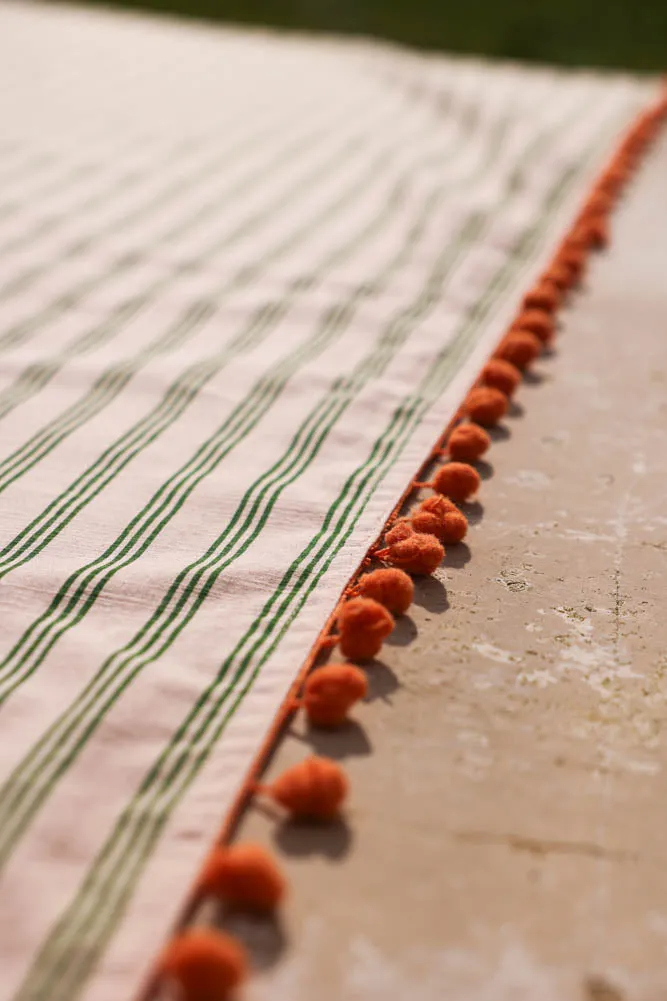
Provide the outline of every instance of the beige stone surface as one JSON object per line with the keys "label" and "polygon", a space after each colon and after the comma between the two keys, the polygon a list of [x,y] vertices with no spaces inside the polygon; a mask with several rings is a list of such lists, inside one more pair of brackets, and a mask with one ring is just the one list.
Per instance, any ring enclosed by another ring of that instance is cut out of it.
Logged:
{"label": "beige stone surface", "polygon": [[496,439],[467,546],[452,548],[437,579],[420,586],[414,608],[371,673],[372,695],[343,734],[308,735],[300,720],[281,743],[268,774],[275,774],[313,749],[341,760],[349,771],[352,793],[344,824],[328,828],[290,828],[258,810],[249,811],[238,835],[274,846],[290,881],[290,895],[279,929],[261,925],[239,927],[261,966],[246,994],[255,1001],[659,1001],[667,998],[667,798],[665,741],[667,672],[667,147],[664,142],[645,167],[616,218],[613,250],[594,264],[586,290],[566,314],[556,352],[521,390],[516,411]]}

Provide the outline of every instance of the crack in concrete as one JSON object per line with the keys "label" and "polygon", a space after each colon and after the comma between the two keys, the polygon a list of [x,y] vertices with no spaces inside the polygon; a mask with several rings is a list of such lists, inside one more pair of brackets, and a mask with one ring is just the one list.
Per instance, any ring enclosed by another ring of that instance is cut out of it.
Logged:
{"label": "crack in concrete", "polygon": [[574,842],[535,838],[512,833],[503,833],[495,834],[491,832],[475,831],[460,831],[455,834],[458,840],[474,844],[505,845],[515,850],[528,852],[535,855],[559,854],[576,855],[597,859],[602,859],[612,861],[636,861],[638,857],[637,853],[620,850],[608,849],[601,845],[587,842]]}

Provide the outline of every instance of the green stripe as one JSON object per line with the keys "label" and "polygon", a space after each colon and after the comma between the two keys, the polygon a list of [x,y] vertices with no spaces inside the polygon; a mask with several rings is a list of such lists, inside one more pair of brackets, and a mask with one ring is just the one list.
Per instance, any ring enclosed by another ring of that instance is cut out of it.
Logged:
{"label": "green stripe", "polygon": [[[0,552],[0,578],[39,554],[80,511],[131,461],[171,426],[191,404],[205,385],[238,353],[255,348],[283,318],[296,301],[296,296],[311,291],[325,276],[328,269],[343,261],[386,223],[404,199],[411,171],[409,167],[399,179],[378,214],[362,230],[327,257],[310,275],[297,279],[290,287],[286,298],[267,302],[256,310],[245,329],[229,345],[208,358],[193,364],[168,388],[162,400],[151,412],[112,444],[93,464]],[[348,306],[355,304],[357,300],[378,292],[379,285],[396,265],[392,264],[367,283],[363,283],[348,299]],[[491,148],[500,143],[508,125],[506,120],[491,135]],[[420,164],[447,162],[443,156],[435,156]],[[371,169],[368,181],[375,186],[379,176]],[[400,248],[397,259],[404,251]]]}
{"label": "green stripe", "polygon": [[[204,693],[144,781],[139,793],[124,812],[77,895],[47,940],[15,1001],[28,1001],[40,996],[40,987],[50,985],[49,1001],[75,997],[85,987],[85,981],[129,900],[134,885],[169,815],[208,757],[236,705],[221,719],[219,714],[234,686],[242,686],[235,703],[239,702],[347,538],[377,486],[424,415],[457,369],[451,347],[444,349],[416,394],[411,394],[393,416],[388,428],[376,443],[369,459],[350,477],[319,532],[288,570],[280,585],[256,621],[224,663],[216,682]],[[519,263],[518,254],[499,272],[468,325],[467,342],[491,309],[501,284],[508,284]],[[560,181],[537,227],[523,238],[519,251],[526,259],[540,232],[544,231],[579,167],[573,169]],[[129,870],[110,863],[105,882],[103,868],[122,840],[131,842],[123,847],[122,859],[126,860],[135,840],[145,838],[139,854],[130,860]],[[170,775],[164,777],[152,803],[141,802],[160,780],[160,771],[171,749],[178,757]],[[187,726],[206,707],[209,717],[190,741],[186,750]],[[240,662],[234,679],[220,695],[215,692],[245,647],[249,647]],[[187,763],[190,767],[177,789],[173,783]],[[155,804],[157,796],[171,795],[157,811]],[[206,734],[210,730],[206,742],[198,749],[192,744]],[[68,948],[74,937],[78,947],[74,955]],[[259,633],[260,622],[270,618],[263,631]],[[262,645],[266,647],[261,656],[252,662]]]}
{"label": "green stripe", "polygon": [[[48,609],[27,631],[5,660],[3,680],[11,682],[5,689],[5,695],[37,668],[62,632],[76,624],[92,605],[110,577],[122,568],[118,564],[105,567],[104,563],[122,546],[120,553],[124,565],[140,557],[185,499],[202,476],[208,474],[238,440],[239,430],[246,435],[262,414],[256,408],[265,412],[278,391],[282,390],[291,371],[304,362],[303,349],[298,349],[285,362],[286,371],[275,374],[272,380],[260,379],[253,393],[245,397],[244,403],[226,420],[216,434],[196,452],[192,459],[163,485],[146,508],[136,516],[117,540],[101,557],[77,571],[65,584]],[[313,348],[321,350],[324,345],[316,342],[331,339],[342,322],[348,323],[351,317],[350,301],[325,313],[321,327],[314,333],[315,346],[306,342],[305,349],[312,358]],[[99,581],[86,600],[86,606],[77,610],[77,605],[96,575],[105,570],[108,576]],[[90,570],[65,608],[59,611],[60,606],[79,577]],[[146,532],[162,516],[170,503],[172,510],[146,539]],[[433,305],[428,284],[425,291],[426,304],[429,308]],[[74,612],[76,620],[68,624],[64,618]],[[145,541],[138,553],[135,548],[144,536]],[[48,646],[39,653],[39,648],[46,638]],[[148,512],[151,518],[146,524],[140,525]],[[204,461],[208,462],[208,468],[198,472]],[[139,523],[139,529],[133,537],[129,534]],[[33,640],[34,633],[43,626],[42,632]],[[191,483],[190,478],[199,473],[197,481]],[[20,678],[10,681],[23,668]],[[399,251],[397,262],[402,258]],[[209,445],[208,455],[204,450]]]}
{"label": "green stripe", "polygon": [[[58,186],[62,181],[62,176],[58,176],[55,184],[51,183],[36,191],[27,190],[28,199],[19,197],[19,199],[14,198],[0,206],[0,220],[4,221],[34,202],[34,200],[50,196],[53,192],[58,190]],[[53,155],[49,156],[38,154],[29,160],[29,165],[42,163],[58,165],[57,161]],[[77,166],[75,176],[77,180],[91,169],[90,164],[84,163]],[[23,165],[17,173],[25,176],[27,166]],[[6,184],[8,179],[4,178],[2,183]],[[68,171],[72,166],[68,165]]]}
{"label": "green stripe", "polygon": [[[127,647],[105,661],[95,677],[73,704],[47,732],[12,776],[0,795],[0,861],[4,860],[52,787],[54,781],[72,762],[110,707],[142,667],[156,659],[193,618],[221,572],[247,549],[265,526],[272,509],[283,490],[305,470],[318,452],[335,421],[349,405],[363,384],[386,365],[399,346],[389,344],[386,337],[384,343],[366,359],[356,376],[338,380],[331,391],[310,414],[281,459],[248,489],[228,527],[205,555],[181,571],[151,618]],[[82,619],[100,593],[97,588],[69,622],[62,617],[53,627],[49,643],[39,651],[39,659],[31,665],[30,674],[36,669],[60,636]],[[188,494],[201,479],[216,467],[223,456],[217,449],[211,462],[186,483]],[[66,739],[77,741],[66,757],[56,760],[52,752]],[[189,605],[165,642],[162,634]],[[114,573],[142,554],[143,549],[112,569]],[[205,585],[197,592],[196,587],[204,574],[210,568]],[[350,320],[346,310],[338,313],[339,322]],[[106,695],[104,706],[98,707],[95,702]],[[143,655],[137,663],[132,662],[135,653]],[[27,672],[21,675],[20,682],[29,676]],[[330,339],[335,326],[327,332]],[[188,586],[179,594],[185,581]],[[175,609],[170,607],[177,596]]]}
{"label": "green stripe", "polygon": [[[363,284],[349,302],[328,309],[313,337],[290,354],[270,378],[262,377],[219,428],[169,480],[158,490],[149,503],[131,522],[104,554],[74,573],[54,598],[48,610],[33,623],[2,663],[4,688],[2,692],[3,699],[36,670],[62,633],[76,624],[90,609],[106,584],[121,569],[139,558],[178,511],[197,484],[217,468],[225,456],[252,430],[285,388],[290,377],[306,363],[327,347],[342,331],[350,320],[355,303],[374,291],[375,283],[368,288]],[[418,235],[415,227],[406,247],[398,252],[390,267],[399,265],[404,252]],[[60,607],[83,575],[85,575],[65,607]],[[106,571],[91,592],[86,593],[101,571]],[[21,677],[11,681],[19,671]],[[65,617],[76,616],[68,622]],[[32,639],[41,627],[42,632]],[[76,607],[84,599],[86,604]],[[105,565],[111,559],[110,567]]]}
{"label": "green stripe", "polygon": [[[127,254],[116,260],[107,271],[82,283],[60,296],[33,317],[21,321],[10,328],[0,339],[0,348],[11,348],[23,343],[39,332],[40,324],[53,320],[83,300],[87,294],[103,286],[107,280],[115,278],[135,265],[142,257],[138,254]],[[290,161],[295,153],[302,148],[307,148],[319,137],[326,136],[326,129],[319,128],[308,134],[294,147],[291,129],[288,134],[289,138],[286,148],[279,150],[277,159],[272,158],[257,171],[243,178],[240,183],[232,186],[198,209],[195,215],[189,217],[162,237],[161,242],[183,236],[195,225],[225,204],[234,202],[240,195],[254,187],[257,182],[262,180],[267,171]],[[285,123],[281,120],[268,130],[253,131],[231,147],[226,146],[221,155],[187,180],[189,185],[207,180],[222,162],[236,158],[233,166],[238,167],[240,156],[262,148],[274,134],[281,134]],[[169,277],[147,287],[143,294],[146,304],[161,290],[170,284]],[[298,134],[304,131],[300,123],[294,131]]]}
{"label": "green stripe", "polygon": [[[11,659],[23,655],[10,671],[12,675],[21,668],[49,631],[49,619],[58,609],[72,587],[83,574],[92,569],[93,573],[84,579],[66,608],[60,612],[61,617],[72,611],[98,572],[105,569],[104,563],[118,551],[121,558],[130,553],[130,561],[139,557],[175,513],[197,483],[188,481],[192,474],[196,475],[203,460],[208,460],[210,466],[200,474],[199,479],[210,471],[211,460],[217,464],[221,461],[224,447],[228,451],[239,439],[239,429],[246,435],[282,390],[289,375],[330,341],[349,312],[349,305],[343,308],[335,307],[326,313],[321,327],[312,339],[289,356],[271,379],[262,378],[256,385],[254,393],[245,396],[243,403],[228,417],[215,436],[209,440],[209,456],[204,451],[207,443],[201,446],[190,461],[164,484],[151,501],[132,521],[104,554],[72,575],[55,598],[49,610],[34,623],[4,661],[5,668],[11,663]],[[94,601],[107,580],[122,567],[112,565],[111,573],[100,582],[88,601]],[[47,624],[42,634],[25,650],[34,633],[45,621]],[[159,517],[163,516],[168,504],[173,507],[147,538],[148,531]],[[143,536],[145,540],[141,551],[131,553]],[[377,177],[376,170],[371,170],[371,177]],[[39,665],[33,662],[30,673]],[[40,662],[48,651],[43,650]],[[51,626],[57,628],[57,619]],[[360,292],[366,294],[365,286]]]}
{"label": "green stripe", "polygon": [[[76,340],[52,359],[30,366],[19,375],[12,386],[0,394],[0,419],[20,404],[37,394],[64,366],[71,359],[112,340],[129,320],[156,298],[158,290],[170,284],[174,278],[170,275],[153,286],[142,295],[124,302],[112,312],[111,316]],[[232,292],[250,281],[250,276],[239,275],[225,286],[220,294]],[[295,150],[291,145],[284,155],[272,161],[273,167],[284,161],[289,162]],[[247,230],[239,234],[235,229],[225,241],[226,245],[246,235]],[[289,242],[273,251],[276,256],[295,245]],[[194,267],[205,262],[206,251],[188,267]],[[184,227],[181,225],[164,239],[183,234]],[[297,232],[297,239],[309,234],[311,227],[305,227]],[[314,135],[326,136],[329,128],[323,128]],[[188,269],[184,266],[176,270],[175,274],[183,273]],[[233,189],[229,201],[238,196],[238,191]],[[187,229],[194,225],[195,220],[190,218],[187,223]],[[306,141],[310,146],[314,138],[311,134]],[[218,200],[215,207],[219,210],[223,202]],[[197,214],[197,218],[203,214],[201,208]],[[205,208],[210,212],[210,205]],[[22,447],[27,448],[29,443]]]}
{"label": "green stripe", "polygon": [[[10,252],[15,253],[25,247],[33,246],[35,240],[57,229],[60,224],[68,222],[73,214],[80,218],[83,211],[87,212],[99,204],[106,205],[110,195],[116,192],[125,196],[127,190],[126,185],[151,177],[156,168],[156,163],[152,162],[144,168],[133,167],[131,171],[119,176],[115,172],[110,179],[110,186],[106,186],[100,191],[96,191],[87,199],[67,208],[58,215],[50,215],[39,221],[33,229],[24,230],[21,235],[0,246],[0,256]],[[184,154],[186,158],[200,151],[193,148],[190,140],[181,140],[169,151],[162,149],[155,151],[160,158],[168,156],[170,165],[181,160]],[[66,176],[64,189],[59,189],[59,194],[67,191],[73,179],[70,174]],[[112,165],[116,168],[117,156],[112,159]],[[108,167],[110,162],[106,161],[104,165]],[[133,152],[137,152],[133,146]]]}
{"label": "green stripe", "polygon": [[[19,161],[18,166],[12,163],[6,173],[0,175],[0,182],[4,185],[9,184],[14,180],[15,176],[24,177],[27,171],[43,166],[47,166],[55,161],[53,156],[42,152],[38,153],[33,153],[27,157],[27,160],[19,157]],[[12,201],[0,204],[0,220],[4,219],[7,209],[15,208],[15,203]],[[25,152],[22,147],[19,152]]]}
{"label": "green stripe", "polygon": [[[137,353],[133,358],[109,368],[98,377],[90,390],[75,404],[65,410],[58,419],[52,421],[0,464],[0,492],[24,475],[63,441],[101,411],[119,395],[137,373],[156,357],[172,351],[186,341],[197,328],[190,315],[201,308],[199,303],[186,311],[178,322],[163,335]],[[282,193],[270,207],[268,211],[276,211],[303,195],[304,188],[321,178],[323,170],[335,167],[344,153],[358,151],[360,140],[352,138],[331,157],[300,178],[294,188]],[[218,297],[215,307],[225,300],[223,296],[253,282],[269,264],[291,247],[295,239],[301,239],[300,229],[296,235],[292,235],[277,248],[270,250],[250,268],[243,269],[229,281]],[[229,246],[264,221],[266,212],[256,213],[234,230],[224,242]],[[341,206],[340,198],[335,204],[327,206],[323,214],[327,215]],[[379,170],[386,154],[378,156],[373,169]],[[363,174],[362,185],[369,184],[373,176]],[[346,194],[352,198],[356,192],[356,187]],[[309,219],[306,228],[313,224]]]}
{"label": "green stripe", "polygon": [[[238,110],[229,119],[220,123],[220,132],[225,135],[225,147],[210,160],[206,161],[189,177],[178,178],[148,201],[144,201],[131,213],[123,214],[101,230],[85,238],[79,238],[61,251],[51,260],[28,270],[0,289],[0,300],[28,287],[62,261],[75,260],[89,252],[99,241],[111,237],[150,215],[153,211],[169,203],[173,197],[211,177],[221,166],[227,164],[232,156],[237,156],[248,148],[252,151],[259,143],[265,142],[274,134],[281,134],[285,123],[279,122],[267,132],[262,128],[259,132],[254,124],[248,136],[247,121],[242,121],[240,132],[242,138],[229,148],[230,137],[228,130],[236,121]],[[114,187],[124,195],[128,184],[132,179],[149,177],[156,171],[156,164],[152,163],[143,170],[134,169],[127,175],[114,179]],[[88,201],[68,209],[62,218],[66,218],[72,214],[79,216],[99,202],[104,204],[109,198],[109,191],[93,194]],[[170,169],[174,167],[174,155],[180,147],[186,157],[192,154],[191,142],[181,141],[173,152],[161,151],[160,158],[169,157]],[[196,215],[187,218],[186,225],[188,230],[201,218],[206,218],[210,213],[213,205],[210,201]],[[46,227],[47,231],[59,222],[47,218],[36,231],[22,238],[24,242],[33,240]],[[179,236],[183,235],[182,227],[177,227],[172,235]],[[108,275],[103,275],[93,280],[97,283]],[[83,287],[90,292],[90,286],[88,282]],[[169,233],[160,242],[170,239]],[[220,202],[216,200],[215,207],[220,208]],[[117,274],[112,264],[112,274]]]}
{"label": "green stripe", "polygon": [[[6,786],[0,799],[7,821],[2,823],[2,858],[10,851],[19,832],[18,827],[29,820],[26,809],[21,814],[17,808],[31,794],[33,801],[27,808],[33,814],[48,793],[50,781],[38,757],[59,776],[103,717],[100,709],[90,723],[85,714],[95,709],[95,701],[119,677],[115,692],[107,699],[105,709],[109,708],[141,668],[157,658],[194,616],[222,571],[250,546],[264,526],[282,490],[308,467],[335,423],[369,379],[380,374],[398,350],[418,320],[435,306],[443,291],[442,282],[468,241],[478,237],[487,216],[479,214],[454,244],[446,247],[416,302],[389,324],[379,343],[349,377],[340,379],[306,419],[284,456],[248,490],[230,524],[206,554],[179,574],[158,609],[130,644],[108,659],[69,711],[54,724],[24,762],[20,773],[16,771]],[[59,742],[70,737],[77,726],[85,726],[84,735],[67,759],[57,762],[53,756]],[[134,665],[132,648],[145,639],[148,633],[149,638],[137,652],[143,654],[162,641],[160,648]],[[182,612],[189,600],[190,606],[165,643],[162,636]],[[191,578],[173,610],[169,607],[187,577]],[[209,569],[206,585],[196,592],[199,581]],[[433,210],[427,201],[424,214],[424,222]],[[237,529],[237,524],[247,509],[246,521]],[[346,307],[344,313],[346,325],[351,320]],[[129,679],[123,678],[123,669],[130,669]],[[36,783],[41,778],[43,791],[41,795]],[[119,655],[121,663],[113,663]],[[94,691],[101,685],[101,692]]]}
{"label": "green stripe", "polygon": [[[218,192],[213,200],[198,208],[196,213],[161,237],[161,241],[173,240],[184,235],[190,228],[220,209],[222,204],[235,202],[244,192],[253,190],[266,175],[285,163],[290,163],[295,155],[303,149],[309,149],[319,138],[326,138],[338,117],[300,138],[295,144],[289,131],[290,141],[277,151],[269,150],[269,160],[256,171],[246,175],[236,184],[222,193]],[[142,258],[142,254],[126,254],[117,259],[107,271],[84,282],[58,297],[34,316],[15,324],[0,337],[0,350],[11,348],[24,343],[39,332],[41,326],[57,318],[78,304],[91,292],[102,287],[107,280],[117,277],[137,264]],[[279,135],[284,128],[282,120],[275,128],[255,134],[227,152],[227,156],[239,156],[239,152],[248,152],[261,147],[276,131]],[[159,292],[168,287],[179,272],[177,267],[173,273],[147,287],[139,300],[141,305],[145,305],[156,298]],[[207,248],[191,266],[204,263],[211,248]],[[295,131],[298,135],[304,130],[300,122]],[[210,164],[206,168],[206,172],[201,180],[209,176]],[[247,234],[241,233],[233,239]]]}
{"label": "green stripe", "polygon": [[[88,161],[73,165],[69,163],[66,167],[67,172],[63,176],[60,170],[54,181],[50,179],[44,187],[33,190],[28,189],[27,196],[18,201],[14,200],[5,204],[4,211],[0,211],[0,219],[4,220],[29,205],[65,191],[71,186],[79,184],[86,175],[94,174],[107,166],[108,160],[106,156],[102,161],[92,163]],[[115,151],[115,156],[121,159],[126,152],[133,153],[137,144],[133,143],[128,145],[127,150],[124,145]],[[50,162],[57,162],[53,156],[46,158],[41,155],[32,159]],[[6,248],[2,248],[0,253],[4,253]],[[25,175],[25,168],[20,172]],[[61,188],[65,182],[65,189]]]}
{"label": "green stripe", "polygon": [[[100,204],[105,205],[109,200],[112,193],[117,192],[124,195],[131,184],[151,176],[157,165],[151,162],[143,172],[136,167],[124,174],[112,176],[111,185],[93,193],[88,199],[67,208],[60,216],[46,216],[32,229],[0,248],[0,254],[15,253],[25,246],[35,248],[37,241],[42,237],[57,229],[60,224],[75,215],[81,218],[81,213],[90,211]],[[90,250],[100,238],[123,229],[129,218],[125,217],[118,220],[105,231],[78,239],[67,247],[57,251],[50,260],[31,266],[0,287],[0,302],[27,289],[41,277],[46,276],[65,261],[74,260]],[[66,187],[78,185],[80,178],[68,176]],[[192,152],[187,144],[180,143],[181,152],[187,155]],[[178,147],[170,153],[162,152],[161,156],[177,157]],[[150,203],[143,203],[140,211],[143,216],[144,204],[154,206]]]}

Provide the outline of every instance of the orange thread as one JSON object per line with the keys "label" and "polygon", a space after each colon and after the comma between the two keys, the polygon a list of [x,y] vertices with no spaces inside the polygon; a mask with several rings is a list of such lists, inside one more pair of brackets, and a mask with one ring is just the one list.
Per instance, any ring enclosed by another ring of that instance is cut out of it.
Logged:
{"label": "orange thread", "polygon": [[341,807],[347,796],[349,787],[347,776],[338,764],[325,758],[312,756],[284,771],[274,782],[267,786],[260,786],[258,790],[270,796],[296,819],[327,821],[335,819],[338,815]]}
{"label": "orange thread", "polygon": [[339,636],[335,634],[320,637],[317,654],[321,654],[328,650],[332,649],[339,643]]}
{"label": "orange thread", "polygon": [[269,912],[276,908],[285,895],[285,881],[274,860],[263,847],[253,844],[241,844],[227,847],[221,846],[215,847],[203,867],[199,882],[199,889],[202,894],[218,898],[234,909],[256,912]]}
{"label": "orange thread", "polygon": [[379,652],[384,641],[393,630],[395,623],[392,615],[382,604],[370,598],[358,597],[345,602],[340,608],[338,614],[339,642],[342,653],[352,661],[361,661],[372,660]]}
{"label": "orange thread", "polygon": [[[460,425],[452,431],[449,439],[447,451],[452,459],[457,461],[474,462],[483,456],[488,450],[491,444],[491,440],[488,434],[483,428],[472,422]],[[473,390],[474,394],[484,390]],[[467,399],[470,400],[471,393]]]}
{"label": "orange thread", "polygon": [[509,398],[514,394],[521,381],[521,372],[509,362],[501,359],[492,359],[485,366],[481,374],[481,380],[484,385],[498,390]]}
{"label": "orange thread", "polygon": [[410,577],[403,571],[397,568],[379,568],[362,577],[359,583],[360,594],[364,597],[371,598],[380,603],[394,615],[404,614],[409,609],[414,597],[414,585]]}
{"label": "orange thread", "polygon": [[197,928],[178,935],[166,947],[158,963],[159,976],[178,987],[182,1001],[227,1001],[235,990],[247,977],[248,964],[245,952],[241,944],[227,934],[207,928]]}
{"label": "orange thread", "polygon": [[415,575],[430,575],[437,569],[445,555],[443,546],[433,535],[414,532],[409,538],[394,543],[377,554],[379,558],[388,560],[395,566]]}
{"label": "orange thread", "polygon": [[507,397],[497,388],[489,386],[481,386],[470,391],[465,402],[465,408],[471,420],[486,427],[494,427],[506,414],[509,406]]}
{"label": "orange thread", "polygon": [[364,698],[369,690],[366,674],[353,664],[333,663],[321,667],[312,672],[306,680],[301,702],[311,724],[321,727],[336,727],[345,722],[349,711],[355,703]]}
{"label": "orange thread", "polygon": [[539,356],[542,346],[541,342],[537,336],[531,332],[514,330],[504,337],[495,353],[494,357],[507,361],[519,369],[524,370]]}

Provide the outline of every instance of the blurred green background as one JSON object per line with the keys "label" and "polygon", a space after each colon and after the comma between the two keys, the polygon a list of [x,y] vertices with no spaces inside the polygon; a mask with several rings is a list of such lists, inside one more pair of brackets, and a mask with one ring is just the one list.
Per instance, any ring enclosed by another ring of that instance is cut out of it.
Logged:
{"label": "blurred green background", "polygon": [[574,65],[605,66],[657,71],[667,70],[667,0],[128,0],[122,5],[209,19],[371,35],[397,40],[418,47]]}

